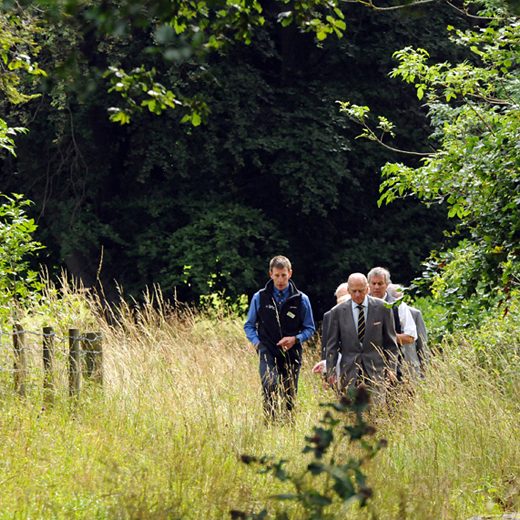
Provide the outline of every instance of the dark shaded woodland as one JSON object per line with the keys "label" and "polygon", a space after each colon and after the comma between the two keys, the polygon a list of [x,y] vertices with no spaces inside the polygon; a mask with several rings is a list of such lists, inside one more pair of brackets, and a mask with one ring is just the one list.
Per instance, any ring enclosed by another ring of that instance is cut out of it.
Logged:
{"label": "dark shaded woodland", "polygon": [[[443,239],[442,231],[447,225],[443,206],[427,208],[411,199],[378,208],[379,169],[388,160],[410,161],[405,157],[396,157],[375,143],[356,139],[360,129],[338,112],[337,99],[366,105],[397,123],[398,135],[393,145],[408,150],[428,150],[426,114],[413,89],[387,76],[394,64],[391,53],[408,45],[426,47],[435,60],[452,59],[457,51],[447,38],[447,23],[464,24],[456,11],[436,5],[382,13],[355,6],[345,7],[346,35],[340,40],[330,37],[319,47],[311,35],[273,25],[257,30],[250,46],[236,44],[201,61],[188,54],[169,61],[149,51],[144,36],[138,33],[104,39],[82,23],[59,24],[45,36],[42,66],[52,72],[41,86],[42,97],[24,106],[9,109],[9,118],[21,121],[31,132],[17,140],[17,156],[4,159],[1,165],[2,192],[21,192],[34,202],[33,211],[39,226],[38,237],[47,247],[44,260],[49,266],[62,266],[91,286],[99,276],[108,295],[116,295],[114,280],[123,286],[126,294],[137,296],[148,285],[159,284],[166,293],[191,302],[207,291],[210,277],[231,296],[250,293],[265,281],[268,259],[275,254],[286,254],[293,262],[295,283],[309,294],[317,313],[333,304],[332,291],[352,270],[366,271],[375,264],[389,267],[395,280],[407,283],[421,272],[421,262]],[[134,116],[130,125],[122,126],[109,122],[107,108],[118,102],[101,75],[108,64],[116,60],[128,68],[144,63],[157,68],[179,92],[205,102],[210,110],[200,127],[181,123],[182,109],[171,110],[159,116],[142,112]]]}

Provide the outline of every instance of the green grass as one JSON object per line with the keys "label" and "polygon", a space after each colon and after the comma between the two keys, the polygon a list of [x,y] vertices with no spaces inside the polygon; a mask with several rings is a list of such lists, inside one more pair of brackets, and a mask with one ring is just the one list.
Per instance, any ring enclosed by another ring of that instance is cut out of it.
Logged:
{"label": "green grass", "polygon": [[[162,302],[149,303],[136,314],[122,307],[117,324],[109,326],[97,316],[95,303],[85,301],[68,314],[62,308],[55,326],[63,335],[72,324],[104,332],[105,382],[103,390],[87,382],[77,403],[68,398],[65,357],[57,362],[59,388],[54,404],[44,404],[36,337],[31,339],[30,382],[26,399],[14,396],[8,372],[2,375],[0,389],[0,518],[105,519],[228,519],[231,508],[257,512],[266,507],[273,513],[287,507],[290,518],[303,519],[305,513],[294,504],[274,502],[269,495],[290,491],[287,486],[239,462],[242,453],[288,459],[290,469],[302,468],[308,459],[301,452],[305,438],[322,414],[319,403],[333,398],[310,371],[315,358],[308,351],[300,380],[299,406],[294,425],[263,426],[257,359],[244,337],[241,320],[200,316],[187,310],[175,314]],[[477,515],[520,510],[520,328],[518,311],[512,311],[505,321],[485,323],[481,331],[449,340],[435,358],[427,378],[411,392],[395,391],[389,407],[371,415],[379,436],[388,439],[388,448],[379,453],[366,469],[375,494],[368,510],[349,509],[348,517],[390,519],[462,519]],[[339,504],[332,505],[329,513],[338,519],[346,517]],[[39,327],[35,312],[25,323],[26,328]],[[8,350],[5,338],[1,350]]]}

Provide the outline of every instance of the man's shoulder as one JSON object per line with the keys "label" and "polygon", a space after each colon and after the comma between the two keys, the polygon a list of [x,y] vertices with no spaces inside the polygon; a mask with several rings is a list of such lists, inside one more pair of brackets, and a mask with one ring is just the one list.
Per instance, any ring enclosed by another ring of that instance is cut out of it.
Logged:
{"label": "man's shoulder", "polygon": [[404,309],[408,309],[411,310],[411,307],[401,298],[399,303],[399,300],[395,300],[398,302],[398,306],[401,307],[401,305]]}
{"label": "man's shoulder", "polygon": [[377,310],[379,312],[388,312],[391,316],[392,312],[391,308],[386,301],[380,298],[371,296],[368,296],[368,303],[369,307],[373,310]]}
{"label": "man's shoulder", "polygon": [[347,300],[342,302],[338,304],[331,308],[329,312],[332,314],[335,314],[339,312],[343,312],[343,310],[352,308],[351,307],[351,300],[349,299]]}
{"label": "man's shoulder", "polygon": [[265,293],[272,293],[274,285],[272,280],[268,280],[265,285],[258,290],[255,294],[255,295],[258,294],[259,295]]}
{"label": "man's shoulder", "polygon": [[309,298],[307,294],[301,291],[294,286],[291,288],[293,289],[289,296],[288,300],[293,304],[299,305],[300,307],[311,308],[311,303]]}
{"label": "man's shoulder", "polygon": [[309,296],[305,293],[299,290],[298,289],[296,293],[294,293],[294,296],[300,296],[302,300],[304,300],[308,302],[310,302],[310,300]]}
{"label": "man's shoulder", "polygon": [[422,324],[425,328],[425,324],[423,316],[421,310],[415,307],[408,306],[409,309],[413,319],[415,321],[416,325],[420,325]]}
{"label": "man's shoulder", "polygon": [[385,307],[387,302],[383,299],[373,296],[368,295],[368,303],[375,306],[381,307]]}

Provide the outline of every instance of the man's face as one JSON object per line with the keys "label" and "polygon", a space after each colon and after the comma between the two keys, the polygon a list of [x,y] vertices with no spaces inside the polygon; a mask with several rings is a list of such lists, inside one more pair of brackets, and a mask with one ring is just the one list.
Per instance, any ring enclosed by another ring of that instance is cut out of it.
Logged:
{"label": "man's face", "polygon": [[370,292],[371,296],[380,298],[384,298],[387,288],[388,284],[385,282],[385,278],[382,276],[372,276],[369,282]]}
{"label": "man's face", "polygon": [[270,277],[273,281],[275,286],[278,290],[284,290],[288,286],[289,280],[292,275],[292,270],[285,268],[278,268],[274,267],[270,272]]}
{"label": "man's face", "polygon": [[349,292],[353,301],[357,304],[362,304],[364,300],[365,296],[368,292],[368,287],[363,280],[352,280],[348,282]]}

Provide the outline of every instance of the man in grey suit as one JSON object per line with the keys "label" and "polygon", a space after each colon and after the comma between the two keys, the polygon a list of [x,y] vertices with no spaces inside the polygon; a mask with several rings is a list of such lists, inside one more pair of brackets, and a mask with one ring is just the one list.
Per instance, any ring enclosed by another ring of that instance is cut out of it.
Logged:
{"label": "man in grey suit", "polygon": [[[322,323],[322,332],[321,336],[322,346],[322,352],[321,359],[325,361],[325,350],[328,334],[328,330],[330,323],[330,316],[331,310],[324,313]],[[350,296],[348,290],[348,283],[344,282],[339,285],[335,291],[334,295],[336,299],[336,305],[337,305],[348,299]]]}
{"label": "man in grey suit", "polygon": [[[312,372],[322,374],[326,373],[325,350],[328,334],[328,330],[330,323],[330,317],[331,309],[323,314],[322,325],[321,342],[322,346],[321,353],[321,360],[313,366]],[[345,281],[337,287],[334,295],[336,299],[336,306],[349,298],[348,285]]]}
{"label": "man in grey suit", "polygon": [[336,381],[335,369],[338,358],[341,352],[339,387],[340,391],[348,389],[361,382],[366,383],[381,396],[385,377],[395,378],[398,349],[393,315],[391,309],[387,308],[382,300],[368,296],[368,282],[366,276],[361,273],[352,273],[348,279],[348,287],[351,299],[335,307],[331,310],[327,341],[325,349],[328,382],[333,385]]}

